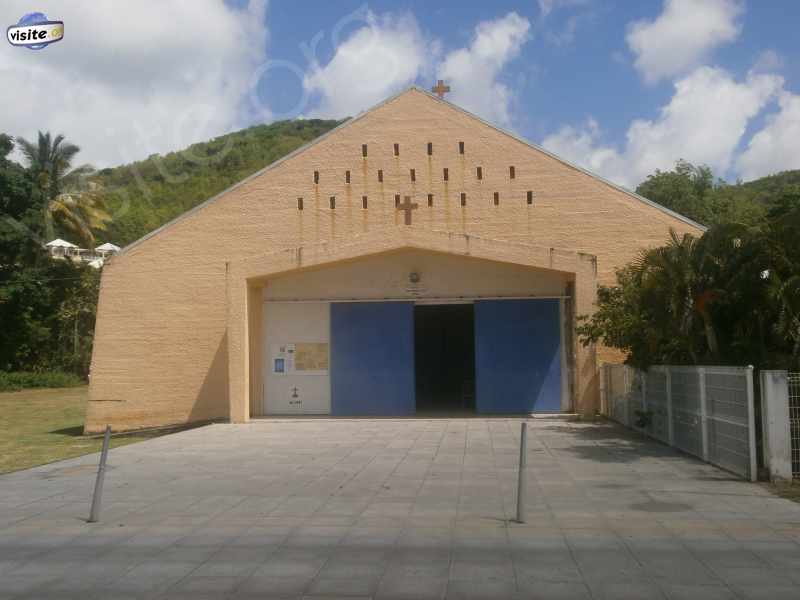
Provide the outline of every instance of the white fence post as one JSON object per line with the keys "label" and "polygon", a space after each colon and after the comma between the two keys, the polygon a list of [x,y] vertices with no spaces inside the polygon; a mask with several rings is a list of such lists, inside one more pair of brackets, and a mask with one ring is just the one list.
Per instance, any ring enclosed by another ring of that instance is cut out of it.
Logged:
{"label": "white fence post", "polygon": [[791,442],[788,379],[788,371],[776,370],[761,370],[760,375],[761,408],[764,462],[772,481],[781,480],[792,480]]}
{"label": "white fence post", "polygon": [[757,481],[757,458],[755,432],[754,396],[753,379],[754,366],[750,365],[745,369],[747,384],[748,423],[749,435],[750,471],[750,480],[754,482]]}
{"label": "white fence post", "polygon": [[665,375],[666,401],[668,428],[668,442],[670,446],[674,446],[674,431],[673,414],[672,397],[671,374],[669,367],[664,367]]}
{"label": "white fence post", "polygon": [[699,400],[702,447],[702,454],[703,460],[707,462],[709,459],[709,443],[707,411],[706,382],[706,369],[701,366],[698,370],[699,384]]}

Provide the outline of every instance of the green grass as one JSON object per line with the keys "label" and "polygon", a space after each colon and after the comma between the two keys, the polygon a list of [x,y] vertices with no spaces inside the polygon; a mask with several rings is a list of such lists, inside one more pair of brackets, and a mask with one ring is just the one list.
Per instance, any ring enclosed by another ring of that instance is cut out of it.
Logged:
{"label": "green grass", "polygon": [[[0,474],[28,468],[35,466],[99,451],[102,445],[102,437],[83,437],[83,426],[88,395],[88,387],[82,386],[72,388],[27,390],[15,392],[0,393]],[[111,448],[118,447],[167,433],[163,431],[150,431],[111,437]]]}
{"label": "green grass", "polygon": [[59,388],[80,386],[85,385],[85,381],[76,375],[71,373],[57,372],[6,372],[0,371],[0,392],[15,391],[32,388]]}

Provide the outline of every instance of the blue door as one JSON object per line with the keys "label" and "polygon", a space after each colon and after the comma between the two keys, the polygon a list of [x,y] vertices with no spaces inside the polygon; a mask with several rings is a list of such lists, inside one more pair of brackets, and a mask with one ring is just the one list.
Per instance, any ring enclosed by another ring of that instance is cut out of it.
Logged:
{"label": "blue door", "polygon": [[331,308],[331,409],[332,415],[409,415],[415,412],[414,342],[413,302],[353,302],[349,303],[332,303]]}
{"label": "blue door", "polygon": [[476,301],[475,307],[476,405],[478,413],[504,413],[557,412],[561,410],[561,348],[558,300],[543,299],[539,300],[504,300]]}

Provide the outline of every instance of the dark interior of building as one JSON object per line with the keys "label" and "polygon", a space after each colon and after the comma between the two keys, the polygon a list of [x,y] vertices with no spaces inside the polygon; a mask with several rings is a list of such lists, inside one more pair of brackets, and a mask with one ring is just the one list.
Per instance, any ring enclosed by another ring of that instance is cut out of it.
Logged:
{"label": "dark interior of building", "polygon": [[473,412],[475,407],[475,364],[474,309],[473,304],[417,305],[414,312],[415,335],[416,412]]}

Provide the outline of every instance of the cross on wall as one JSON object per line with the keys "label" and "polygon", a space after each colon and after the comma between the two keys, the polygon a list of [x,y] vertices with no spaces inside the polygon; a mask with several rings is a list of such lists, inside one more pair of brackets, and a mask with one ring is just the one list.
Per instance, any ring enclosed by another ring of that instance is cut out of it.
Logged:
{"label": "cross on wall", "polygon": [[405,196],[403,202],[397,206],[397,210],[403,211],[405,213],[404,218],[405,225],[412,225],[412,211],[419,207],[418,203],[412,202],[410,196]]}

